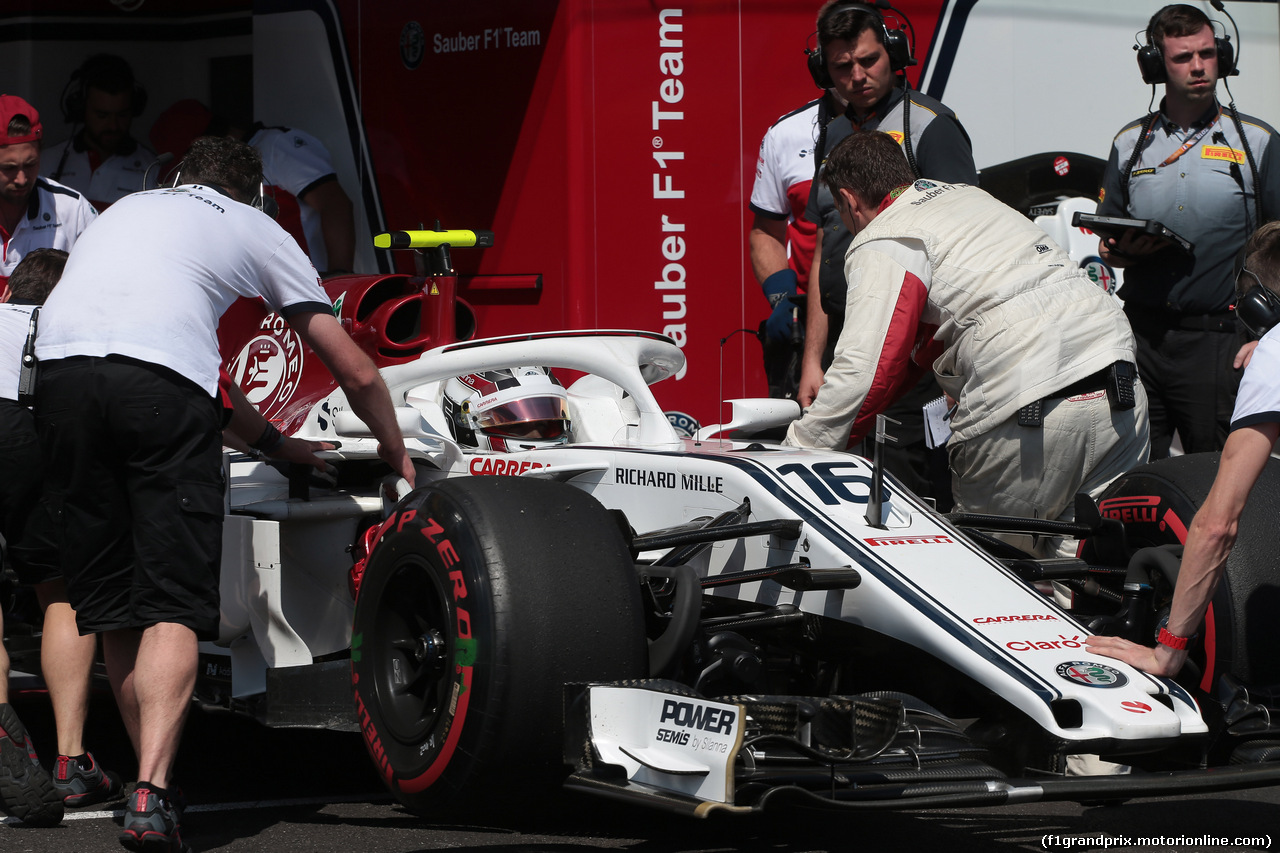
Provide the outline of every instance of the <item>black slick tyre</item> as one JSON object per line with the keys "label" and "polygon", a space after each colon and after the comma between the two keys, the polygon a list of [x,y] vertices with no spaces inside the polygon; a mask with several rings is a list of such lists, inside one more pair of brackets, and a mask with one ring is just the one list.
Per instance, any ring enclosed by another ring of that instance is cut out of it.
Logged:
{"label": "black slick tyre", "polygon": [[514,788],[532,792],[563,779],[564,683],[642,678],[647,672],[647,653],[638,580],[626,544],[614,519],[591,495],[561,483],[514,477],[454,478],[419,489],[402,501],[384,525],[365,571],[355,609],[352,645],[352,674],[357,714],[370,755],[391,792],[413,812],[428,813],[444,805],[452,808]]}
{"label": "black slick tyre", "polygon": [[[1230,673],[1247,684],[1280,684],[1280,657],[1275,656],[1275,614],[1280,611],[1280,539],[1276,538],[1275,508],[1280,502],[1280,459],[1270,458],[1247,501],[1239,524],[1237,541],[1228,559],[1225,574],[1212,599],[1198,637],[1192,643],[1190,660],[1200,668],[1199,688],[1212,693],[1220,675]],[[1124,522],[1130,548],[1185,543],[1193,517],[1203,503],[1218,471],[1220,454],[1204,453],[1170,458],[1139,467],[1115,480],[1098,502],[1103,515]],[[1170,570],[1170,577],[1152,577],[1157,615],[1167,614],[1177,573]]]}

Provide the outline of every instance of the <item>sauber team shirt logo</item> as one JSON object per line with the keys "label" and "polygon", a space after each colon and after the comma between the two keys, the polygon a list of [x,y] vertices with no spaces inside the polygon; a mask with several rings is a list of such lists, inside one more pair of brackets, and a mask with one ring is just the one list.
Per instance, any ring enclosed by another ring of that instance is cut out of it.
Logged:
{"label": "sauber team shirt logo", "polygon": [[275,313],[264,319],[260,328],[262,332],[247,343],[231,363],[228,371],[249,400],[269,419],[277,417],[296,392],[304,364],[303,345],[299,336]]}
{"label": "sauber team shirt logo", "polygon": [[1119,687],[1127,683],[1127,677],[1118,670],[1109,666],[1094,662],[1073,661],[1058,665],[1056,671],[1059,676],[1067,680],[1084,686],[1102,688],[1110,688]]}

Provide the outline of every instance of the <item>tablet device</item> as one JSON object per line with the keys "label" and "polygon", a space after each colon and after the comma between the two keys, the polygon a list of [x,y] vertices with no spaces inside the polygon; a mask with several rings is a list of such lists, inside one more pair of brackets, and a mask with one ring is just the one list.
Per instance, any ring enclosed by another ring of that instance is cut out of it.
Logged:
{"label": "tablet device", "polygon": [[1122,238],[1126,233],[1135,232],[1139,234],[1159,237],[1179,247],[1189,254],[1193,252],[1193,244],[1156,220],[1144,220],[1096,215],[1077,211],[1073,215],[1071,223],[1073,227],[1084,227],[1105,238]]}

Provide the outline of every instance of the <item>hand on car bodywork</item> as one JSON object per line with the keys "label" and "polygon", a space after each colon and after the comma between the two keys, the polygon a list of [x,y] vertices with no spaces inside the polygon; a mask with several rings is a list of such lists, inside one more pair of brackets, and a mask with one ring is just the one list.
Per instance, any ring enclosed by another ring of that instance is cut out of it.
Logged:
{"label": "hand on car bodywork", "polygon": [[1144,646],[1119,637],[1109,636],[1088,636],[1085,641],[1085,647],[1091,653],[1117,659],[1151,674],[1172,677],[1180,671],[1187,658],[1187,649],[1175,650],[1163,645],[1152,647]]}
{"label": "hand on car bodywork", "polygon": [[278,449],[268,455],[272,458],[291,463],[308,465],[316,468],[322,472],[326,471],[329,467],[325,460],[316,455],[316,451],[329,450],[335,449],[335,445],[327,442],[305,440],[290,437],[286,437]]}
{"label": "hand on car bodywork", "polygon": [[806,362],[802,369],[797,398],[802,408],[806,408],[812,404],[816,398],[819,390],[824,382],[824,375],[820,365]]}
{"label": "hand on car bodywork", "polygon": [[407,482],[411,489],[415,485],[415,471],[412,460],[409,456],[403,444],[393,447],[380,442],[378,446],[378,456],[391,467],[394,472]]}

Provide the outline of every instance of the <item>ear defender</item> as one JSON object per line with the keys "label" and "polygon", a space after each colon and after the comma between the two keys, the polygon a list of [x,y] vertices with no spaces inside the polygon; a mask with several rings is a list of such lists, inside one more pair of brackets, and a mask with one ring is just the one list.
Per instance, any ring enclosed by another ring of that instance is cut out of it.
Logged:
{"label": "ear defender", "polygon": [[[849,3],[835,6],[826,13],[824,19],[841,12],[858,10],[863,11],[875,17],[879,24],[880,40],[885,47],[889,57],[891,71],[896,72],[917,64],[912,52],[906,33],[900,28],[890,30],[879,10],[865,3]],[[814,47],[806,49],[808,70],[816,85],[822,89],[830,89],[834,84],[827,69],[824,52],[815,32],[809,38],[816,43]]]}

